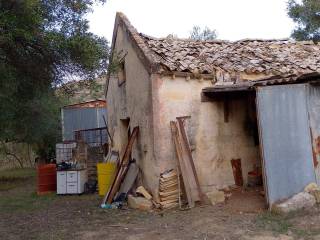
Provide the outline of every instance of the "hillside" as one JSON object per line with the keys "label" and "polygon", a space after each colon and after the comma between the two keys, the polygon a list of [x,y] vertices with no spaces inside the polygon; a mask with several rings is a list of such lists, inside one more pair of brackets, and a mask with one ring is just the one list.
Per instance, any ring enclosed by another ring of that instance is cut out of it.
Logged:
{"label": "hillside", "polygon": [[105,89],[105,79],[106,78],[102,77],[92,81],[87,80],[79,81],[73,81],[62,85],[57,91],[57,95],[63,97],[67,103],[68,104],[72,104],[89,101],[99,99],[105,99],[104,93]]}

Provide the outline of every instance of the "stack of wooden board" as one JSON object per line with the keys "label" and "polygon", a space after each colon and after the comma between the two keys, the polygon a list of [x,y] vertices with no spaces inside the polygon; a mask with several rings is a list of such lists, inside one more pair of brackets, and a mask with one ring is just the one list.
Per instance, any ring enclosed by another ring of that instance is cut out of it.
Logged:
{"label": "stack of wooden board", "polygon": [[159,192],[160,198],[160,202],[161,208],[165,209],[172,208],[178,206],[179,198],[180,191],[177,172],[173,169],[165,172],[160,175],[160,182],[159,186],[160,190]]}

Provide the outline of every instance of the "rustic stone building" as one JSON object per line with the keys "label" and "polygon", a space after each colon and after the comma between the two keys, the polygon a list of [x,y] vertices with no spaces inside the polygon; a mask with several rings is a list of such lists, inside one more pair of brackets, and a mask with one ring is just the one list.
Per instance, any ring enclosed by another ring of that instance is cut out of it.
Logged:
{"label": "rustic stone building", "polygon": [[[154,38],[138,33],[122,13],[118,13],[116,17],[112,44],[113,58],[119,61],[119,69],[107,79],[106,96],[108,104],[108,125],[114,140],[114,148],[123,153],[128,137],[128,128],[139,126],[140,130],[138,140],[134,147],[132,156],[137,160],[141,169],[141,179],[143,183],[153,195],[157,196],[160,173],[176,166],[177,162],[175,150],[170,131],[170,121],[182,116],[190,116],[186,126],[201,187],[205,193],[215,189],[220,189],[236,184],[230,160],[240,158],[244,185],[248,180],[248,173],[258,167],[263,169],[266,184],[271,188],[267,190],[267,202],[271,203],[300,191],[301,186],[316,178],[310,172],[310,168],[304,169],[303,178],[299,178],[301,172],[295,172],[298,162],[304,160],[307,166],[317,169],[317,164],[312,165],[312,159],[317,163],[317,155],[320,151],[312,151],[311,145],[308,119],[295,121],[296,117],[310,112],[307,104],[301,105],[301,100],[307,99],[310,93],[300,92],[311,82],[317,82],[320,70],[320,46],[309,42],[295,42],[291,40],[243,40],[234,42],[214,40],[205,42],[170,38]],[[274,169],[274,156],[268,156],[271,151],[277,156],[283,157],[279,162],[279,170]],[[272,178],[282,183],[277,190],[273,191]],[[300,156],[293,165],[286,162],[288,158]],[[289,174],[297,185],[287,187]],[[313,139],[320,134],[314,126],[312,130]],[[287,169],[287,165],[293,166],[287,175],[279,172]],[[301,130],[288,134],[287,130],[292,131],[299,126]],[[268,122],[280,122],[275,126],[268,126]],[[280,131],[290,125],[291,129]],[[269,144],[272,137],[274,145]],[[313,110],[320,106],[315,104]],[[279,111],[284,114],[275,114]],[[269,101],[264,101],[269,96]],[[287,149],[283,154],[282,149]]]}

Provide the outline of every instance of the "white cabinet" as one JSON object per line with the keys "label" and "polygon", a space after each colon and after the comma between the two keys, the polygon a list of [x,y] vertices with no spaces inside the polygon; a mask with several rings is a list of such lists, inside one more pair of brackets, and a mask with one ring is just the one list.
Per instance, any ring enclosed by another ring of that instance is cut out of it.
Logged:
{"label": "white cabinet", "polygon": [[57,194],[80,194],[84,192],[84,185],[87,181],[87,177],[86,170],[72,170],[70,171],[57,171]]}
{"label": "white cabinet", "polygon": [[67,172],[65,171],[57,171],[57,193],[60,194],[65,194],[67,193],[66,184],[66,180]]}
{"label": "white cabinet", "polygon": [[67,182],[77,182],[77,173],[80,171],[67,171]]}
{"label": "white cabinet", "polygon": [[75,182],[76,183],[69,183],[67,182],[66,190],[68,194],[77,194],[78,192],[78,190],[77,185],[79,185]]}

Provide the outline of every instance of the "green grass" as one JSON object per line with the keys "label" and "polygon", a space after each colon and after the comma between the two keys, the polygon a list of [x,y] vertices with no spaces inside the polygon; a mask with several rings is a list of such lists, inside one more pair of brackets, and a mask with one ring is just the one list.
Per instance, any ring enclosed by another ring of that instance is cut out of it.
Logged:
{"label": "green grass", "polygon": [[2,191],[6,191],[12,189],[13,189],[22,184],[26,181],[35,177],[36,175],[36,170],[32,168],[18,168],[14,169],[0,170],[0,192]]}
{"label": "green grass", "polygon": [[4,212],[25,211],[30,211],[38,209],[45,207],[57,197],[55,193],[38,196],[36,193],[36,183],[35,179],[36,175],[36,170],[29,168],[22,169],[16,169],[0,170],[0,211]]}
{"label": "green grass", "polygon": [[266,212],[261,214],[257,217],[256,225],[260,228],[281,234],[284,234],[288,232],[288,231],[292,226],[288,219],[288,216],[277,214],[270,212]]}
{"label": "green grass", "polygon": [[312,237],[320,234],[320,229],[318,230],[306,229],[302,229],[295,226],[294,225],[291,220],[292,220],[297,217],[300,217],[306,214],[303,210],[299,210],[288,214],[279,214],[270,212],[266,212],[261,214],[257,217],[256,226],[261,229],[274,232],[274,233],[279,234],[285,234],[289,232],[292,232],[296,237],[304,239],[313,239]]}
{"label": "green grass", "polygon": [[16,168],[12,169],[0,170],[0,181],[6,180],[19,179],[24,178],[35,177],[36,175],[36,170],[33,168]]}
{"label": "green grass", "polygon": [[0,211],[6,212],[25,211],[32,211],[44,208],[48,206],[55,198],[56,200],[56,194],[54,193],[47,194],[42,196],[39,196],[34,192],[30,193],[25,193],[23,194],[2,196],[0,199]]}

